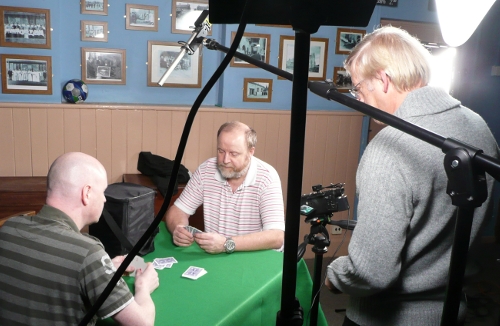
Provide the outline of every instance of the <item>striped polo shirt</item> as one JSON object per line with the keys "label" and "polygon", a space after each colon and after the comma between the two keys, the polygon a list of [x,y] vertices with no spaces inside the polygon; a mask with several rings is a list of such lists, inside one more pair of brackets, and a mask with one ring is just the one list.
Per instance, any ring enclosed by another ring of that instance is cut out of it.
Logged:
{"label": "striped polo shirt", "polygon": [[[81,233],[71,218],[58,209],[45,205],[37,216],[22,216],[9,219],[0,230],[0,325],[77,325],[100,295],[114,274],[115,269],[110,258],[106,253],[101,243],[95,238]],[[132,302],[133,297],[126,283],[121,279],[105,302],[98,311],[97,316],[104,318],[114,315]],[[95,317],[91,324],[95,324]]]}
{"label": "striped polo shirt", "polygon": [[253,156],[252,155],[249,169],[244,181],[234,193],[228,182],[220,173],[217,167],[217,158],[211,158],[202,163],[194,173],[180,196],[174,204],[187,214],[193,215],[198,207],[203,204],[204,221],[205,231],[218,233],[227,236],[241,235],[274,229],[285,230],[283,198],[280,179],[278,174],[272,166]]}

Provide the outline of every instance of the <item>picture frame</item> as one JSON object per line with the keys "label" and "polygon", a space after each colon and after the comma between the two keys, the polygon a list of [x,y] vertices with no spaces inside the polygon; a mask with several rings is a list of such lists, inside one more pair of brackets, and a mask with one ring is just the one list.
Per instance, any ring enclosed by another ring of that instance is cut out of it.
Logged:
{"label": "picture frame", "polygon": [[[263,62],[269,64],[270,44],[271,34],[248,33],[244,33],[237,50],[239,52],[247,55],[253,58]],[[230,63],[231,67],[258,68],[256,66],[238,58],[233,57]],[[231,32],[231,42],[233,42],[236,32]]]}
{"label": "picture frame", "polygon": [[380,5],[393,7],[397,7],[398,3],[398,0],[377,0],[377,3],[375,4]]}
{"label": "picture frame", "polygon": [[[329,38],[311,38],[310,47],[310,53],[309,80],[326,80],[326,73],[328,53],[328,48]],[[279,60],[278,58],[279,68],[288,72],[293,73],[294,47],[294,36],[287,36],[281,35],[280,37]],[[278,79],[285,79],[285,78],[278,76]]]}
{"label": "picture frame", "polygon": [[13,94],[33,94],[48,95],[52,94],[52,65],[50,56],[27,55],[1,54],[2,83],[2,93]]}
{"label": "picture frame", "polygon": [[337,28],[336,45],[335,54],[349,54],[352,50],[362,39],[367,32],[364,30],[355,29]]}
{"label": "picture frame", "polygon": [[272,102],[272,87],[273,81],[272,79],[256,78],[244,78],[243,97],[243,102]]}
{"label": "picture frame", "polygon": [[342,93],[348,93],[349,91],[353,86],[352,82],[351,77],[347,75],[347,72],[344,67],[334,67],[334,70],[333,81],[336,86],[338,91]]}
{"label": "picture frame", "polygon": [[[171,32],[181,34],[192,34],[194,24],[200,15],[203,10],[208,10],[209,5],[207,0],[194,0],[182,1],[172,0],[172,27]],[[210,30],[207,35],[210,36],[212,35],[212,30]]]}
{"label": "picture frame", "polygon": [[81,41],[104,42],[108,42],[108,22],[96,21],[90,21],[82,20],[80,29],[81,35]]}
{"label": "picture frame", "polygon": [[126,4],[126,29],[130,30],[153,31],[158,32],[158,6],[145,5],[133,4]]}
{"label": "picture frame", "polygon": [[147,86],[155,87],[174,87],[197,88],[201,88],[202,70],[202,51],[201,46],[193,56],[186,53],[179,63],[178,68],[173,71],[162,86],[159,85],[158,82],[179,54],[181,45],[175,42],[148,41],[148,75]]}
{"label": "picture frame", "polygon": [[108,0],[80,0],[80,7],[81,14],[103,15],[108,15]]}
{"label": "picture frame", "polygon": [[51,49],[50,9],[32,8],[18,7],[0,6],[0,46],[7,47],[32,48]]}
{"label": "picture frame", "polygon": [[81,47],[81,54],[82,79],[85,83],[92,84],[103,84],[122,85],[126,84],[126,51],[122,49],[92,48],[85,48]]}

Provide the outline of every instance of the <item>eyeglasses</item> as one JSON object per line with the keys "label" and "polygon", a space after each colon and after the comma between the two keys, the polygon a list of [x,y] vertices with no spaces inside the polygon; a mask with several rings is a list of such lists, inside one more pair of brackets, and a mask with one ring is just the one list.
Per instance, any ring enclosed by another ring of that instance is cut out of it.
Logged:
{"label": "eyeglasses", "polygon": [[354,86],[354,87],[349,90],[350,94],[357,99],[359,99],[359,90],[360,90],[359,88],[360,84],[365,80],[363,80],[361,81]]}

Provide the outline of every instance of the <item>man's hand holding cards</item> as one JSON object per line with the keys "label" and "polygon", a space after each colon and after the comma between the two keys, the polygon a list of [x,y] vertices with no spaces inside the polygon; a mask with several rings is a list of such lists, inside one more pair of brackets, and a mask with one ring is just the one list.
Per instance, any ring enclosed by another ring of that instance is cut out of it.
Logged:
{"label": "man's hand holding cards", "polygon": [[183,227],[194,236],[194,234],[198,233],[202,233],[204,232],[196,228],[189,225]]}

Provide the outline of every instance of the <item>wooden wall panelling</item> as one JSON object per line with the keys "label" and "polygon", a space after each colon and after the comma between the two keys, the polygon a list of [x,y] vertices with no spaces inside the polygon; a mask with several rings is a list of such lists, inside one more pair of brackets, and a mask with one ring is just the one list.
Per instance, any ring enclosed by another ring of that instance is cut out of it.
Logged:
{"label": "wooden wall panelling", "polygon": [[81,126],[80,122],[81,120],[80,113],[80,109],[65,109],[63,115],[64,113],[64,152],[70,152],[81,151]]}
{"label": "wooden wall panelling", "polygon": [[[201,146],[201,141],[206,137],[210,137],[207,135],[202,135],[200,132],[200,125],[204,123],[202,120],[195,117],[190,130],[185,150],[183,157],[183,165],[187,167],[189,170],[194,171],[201,162],[207,158],[200,157],[199,151]],[[185,120],[182,124],[181,136],[184,128]],[[176,152],[172,156],[172,160],[175,159]],[[197,117],[198,115],[201,113],[197,113]],[[177,144],[180,142],[178,140]],[[187,116],[184,118],[187,119]],[[180,135],[179,138],[180,141]]]}
{"label": "wooden wall panelling", "polygon": [[111,164],[111,169],[108,173],[108,178],[110,177],[112,183],[118,182],[122,182],[122,175],[127,171],[126,162],[127,138],[127,117],[126,110],[113,110],[111,115],[112,119],[111,124],[111,141],[112,139],[111,148]]}
{"label": "wooden wall panelling", "polygon": [[[172,118],[169,124],[172,132],[169,139],[164,140],[168,142],[169,140],[172,144],[171,149],[167,157],[172,160],[175,159],[176,154],[178,150],[178,146],[184,127],[186,121],[187,113],[182,111],[172,111]],[[193,170],[197,167],[187,166],[185,160],[185,156],[184,154],[181,163],[189,169],[195,171]]]}
{"label": "wooden wall panelling", "polygon": [[96,158],[97,152],[97,141],[96,118],[96,111],[91,109],[81,109],[80,112],[81,120],[80,124],[81,136],[81,151]]}
{"label": "wooden wall panelling", "polygon": [[30,109],[31,137],[31,154],[33,163],[32,170],[32,176],[46,176],[49,168],[48,155],[48,141],[47,118],[47,111],[44,109]]}
{"label": "wooden wall panelling", "polygon": [[143,125],[143,111],[135,110],[126,110],[127,114],[127,130],[126,134],[127,140],[127,151],[126,155],[127,173],[139,173],[137,169],[137,165],[139,154],[142,149]]}
{"label": "wooden wall panelling", "polygon": [[[199,136],[200,134],[199,143],[199,163],[200,163],[211,157],[216,156],[216,147],[217,149],[216,140],[216,136],[217,130],[212,122],[215,120],[215,115],[218,113],[212,112],[199,112],[196,119],[200,118],[199,119]],[[191,170],[193,172],[195,171]]]}
{"label": "wooden wall panelling", "polygon": [[32,176],[31,142],[31,134],[30,123],[29,108],[21,108],[13,110],[13,130],[15,150],[14,149],[15,165],[15,173],[19,176]]}
{"label": "wooden wall panelling", "polygon": [[0,152],[2,157],[0,167],[0,176],[11,176],[15,175],[16,171],[15,164],[15,149],[13,123],[13,114],[12,109],[8,108],[0,109]]}
{"label": "wooden wall panelling", "polygon": [[152,151],[153,154],[156,154],[170,159],[174,159],[175,153],[177,149],[176,145],[174,150],[173,148],[172,133],[172,111],[158,111],[157,132],[156,151]]}
{"label": "wooden wall panelling", "polygon": [[158,126],[157,122],[158,118],[158,112],[153,110],[146,110],[143,112],[142,127],[142,151],[148,151],[154,154],[158,153],[157,152],[157,142]]}
{"label": "wooden wall panelling", "polygon": [[108,179],[108,183],[114,183],[111,178],[112,164],[112,110],[96,110],[96,153],[96,158],[102,163],[105,168],[107,172]]}
{"label": "wooden wall panelling", "polygon": [[48,156],[47,154],[48,160],[47,164],[50,165],[54,160],[64,152],[64,118],[63,109],[57,108],[47,108],[47,130]]}

